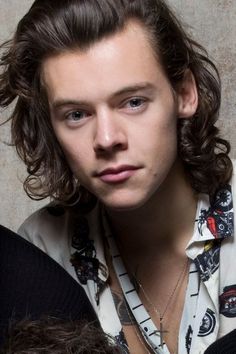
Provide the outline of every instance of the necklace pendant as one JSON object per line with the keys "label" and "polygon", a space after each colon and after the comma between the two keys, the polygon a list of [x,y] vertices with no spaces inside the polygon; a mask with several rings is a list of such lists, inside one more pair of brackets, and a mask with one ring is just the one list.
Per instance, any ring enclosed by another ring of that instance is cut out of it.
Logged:
{"label": "necklace pendant", "polygon": [[160,334],[161,348],[163,348],[164,342],[163,334],[163,330],[162,319],[160,319]]}
{"label": "necklace pendant", "polygon": [[163,347],[165,343],[164,338],[164,334],[169,332],[166,330],[164,330],[163,325],[163,317],[160,317],[160,321],[159,330],[156,331],[156,333],[159,333],[160,337],[160,346],[163,350]]}

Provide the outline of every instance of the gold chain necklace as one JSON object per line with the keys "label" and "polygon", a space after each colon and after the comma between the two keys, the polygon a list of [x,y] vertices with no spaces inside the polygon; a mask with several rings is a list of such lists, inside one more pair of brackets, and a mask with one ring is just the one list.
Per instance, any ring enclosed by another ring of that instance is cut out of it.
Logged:
{"label": "gold chain necklace", "polygon": [[161,348],[164,344],[164,334],[169,332],[168,331],[164,329],[163,322],[165,316],[168,308],[171,303],[176,292],[180,285],[182,285],[183,281],[185,278],[188,268],[189,262],[188,257],[182,269],[175,285],[168,299],[165,307],[162,313],[155,305],[154,305],[146,291],[141,283],[137,278],[136,276],[133,276],[135,286],[136,286],[138,291],[140,288],[145,298],[149,304],[153,309],[156,315],[158,315],[159,321],[159,330],[158,332],[160,335]]}

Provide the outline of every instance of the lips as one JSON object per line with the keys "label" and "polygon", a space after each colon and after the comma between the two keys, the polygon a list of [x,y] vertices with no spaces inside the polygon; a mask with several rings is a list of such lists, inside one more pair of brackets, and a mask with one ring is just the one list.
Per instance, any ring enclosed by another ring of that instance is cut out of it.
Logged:
{"label": "lips", "polygon": [[121,183],[132,177],[139,168],[135,166],[127,165],[124,165],[113,168],[108,168],[103,170],[95,176],[99,178],[104,182],[107,183]]}

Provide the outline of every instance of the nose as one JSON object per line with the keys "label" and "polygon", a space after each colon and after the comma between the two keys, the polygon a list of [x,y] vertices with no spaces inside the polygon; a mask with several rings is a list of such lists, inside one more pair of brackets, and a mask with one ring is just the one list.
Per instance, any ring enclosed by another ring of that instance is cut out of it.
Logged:
{"label": "nose", "polygon": [[122,126],[122,122],[119,119],[118,115],[114,114],[114,112],[107,111],[97,114],[96,121],[96,125],[94,139],[94,151],[98,154],[110,154],[120,150],[124,150],[128,147],[127,133],[124,126]]}

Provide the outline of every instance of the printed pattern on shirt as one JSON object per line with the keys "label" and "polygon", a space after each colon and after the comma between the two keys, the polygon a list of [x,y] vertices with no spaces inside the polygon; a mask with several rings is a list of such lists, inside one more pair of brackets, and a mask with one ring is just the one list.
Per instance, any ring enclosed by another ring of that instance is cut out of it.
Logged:
{"label": "printed pattern on shirt", "polygon": [[206,281],[218,270],[219,266],[219,260],[220,248],[221,242],[214,241],[208,241],[207,243],[206,241],[204,248],[204,252],[196,257],[194,261],[199,272],[202,281],[204,282]]}
{"label": "printed pattern on shirt", "polygon": [[224,287],[223,292],[220,296],[220,313],[225,316],[230,318],[232,317],[236,317],[236,285],[230,285],[232,286],[228,286]]}
{"label": "printed pattern on shirt", "polygon": [[203,230],[202,228],[205,223],[208,229],[214,237],[215,239],[224,238],[231,236],[233,232],[234,228],[234,222],[233,215],[234,217],[233,211],[231,211],[233,207],[231,186],[228,185],[224,188],[219,190],[216,194],[214,201],[210,206],[208,210],[204,209],[201,209],[200,214],[198,221],[198,228],[200,235],[203,235]]}
{"label": "printed pattern on shirt", "polygon": [[[201,250],[193,260],[196,267],[196,277],[200,277],[202,282],[208,284],[212,277],[218,277],[220,257],[221,241],[233,235],[234,226],[233,217],[233,209],[231,187],[227,185],[216,193],[215,199],[210,204],[204,203],[200,209],[198,217],[196,220],[196,227],[199,237],[196,239],[204,245]],[[99,305],[99,299],[106,284],[99,276],[99,272],[103,266],[97,255],[96,248],[94,242],[94,234],[91,235],[89,222],[85,214],[74,217],[72,236],[72,249],[76,252],[72,252],[71,259],[71,263],[74,267],[77,277],[81,284],[86,285],[91,280],[94,284],[94,295],[97,305]],[[205,314],[199,323],[199,327],[194,329],[194,315],[192,320],[188,322],[184,332],[183,353],[190,354],[194,352],[193,343],[196,343],[196,338],[207,338],[212,336],[217,326],[217,316],[209,302],[206,306]],[[219,297],[220,309],[220,314],[229,318],[236,317],[236,284],[225,286],[222,293]],[[115,341],[123,348],[123,353],[128,354],[129,352],[126,340],[121,329],[114,334]],[[49,214],[55,217],[59,217],[66,212],[62,207],[54,207],[50,206],[47,210]],[[194,295],[197,303],[199,295],[197,287]]]}
{"label": "printed pattern on shirt", "polygon": [[78,217],[74,226],[73,234],[72,239],[72,247],[77,250],[76,252],[71,255],[71,264],[74,266],[76,274],[81,284],[86,285],[88,280],[93,280],[96,286],[95,298],[97,303],[99,303],[99,294],[102,289],[105,285],[104,281],[101,280],[99,276],[99,269],[104,266],[101,264],[96,256],[96,251],[94,245],[94,241],[88,238],[90,233],[88,221],[84,216]]}
{"label": "printed pattern on shirt", "polygon": [[214,331],[216,323],[216,320],[214,312],[210,309],[207,309],[207,310],[202,320],[202,321],[198,335],[200,337],[204,337],[210,334]]}

